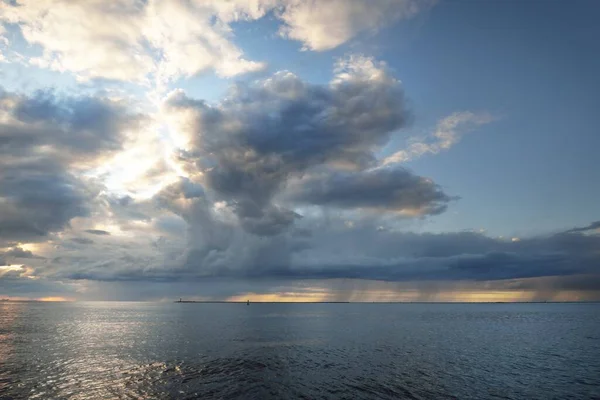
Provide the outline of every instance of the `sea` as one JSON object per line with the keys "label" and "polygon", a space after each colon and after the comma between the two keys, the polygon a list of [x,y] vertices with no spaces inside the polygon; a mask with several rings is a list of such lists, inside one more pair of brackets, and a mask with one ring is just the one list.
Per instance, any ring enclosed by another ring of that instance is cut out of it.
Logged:
{"label": "sea", "polygon": [[33,302],[1,302],[0,307],[0,399],[600,399],[600,304],[589,303],[469,304],[356,304],[245,304],[96,302],[53,303]]}

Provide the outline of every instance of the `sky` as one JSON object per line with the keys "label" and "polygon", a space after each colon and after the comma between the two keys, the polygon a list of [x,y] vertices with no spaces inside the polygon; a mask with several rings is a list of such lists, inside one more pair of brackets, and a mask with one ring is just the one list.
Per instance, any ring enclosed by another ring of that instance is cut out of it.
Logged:
{"label": "sky", "polygon": [[170,301],[175,299],[281,301],[600,301],[600,135],[597,122],[600,61],[600,3],[595,1],[273,0],[0,0],[0,297],[13,299]]}

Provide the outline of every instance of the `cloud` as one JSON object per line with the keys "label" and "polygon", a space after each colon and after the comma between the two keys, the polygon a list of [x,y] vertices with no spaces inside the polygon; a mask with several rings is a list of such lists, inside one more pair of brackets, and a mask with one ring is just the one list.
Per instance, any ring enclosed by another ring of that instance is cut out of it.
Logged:
{"label": "cloud", "polygon": [[248,272],[252,275],[263,273],[267,276],[275,275],[282,279],[323,279],[346,278],[389,281],[422,281],[427,280],[450,281],[483,281],[528,278],[550,276],[566,276],[599,273],[600,253],[596,250],[600,244],[600,236],[569,233],[561,233],[544,237],[523,238],[519,243],[492,238],[476,233],[419,234],[382,229],[368,223],[356,224],[349,226],[340,224],[336,227],[329,225],[315,227],[307,246],[294,254],[289,267],[271,271]]}
{"label": "cloud", "polygon": [[184,231],[149,231],[148,225],[140,226],[126,236],[102,236],[103,242],[91,246],[71,249],[44,269],[46,275],[58,279],[153,282],[189,282],[213,279],[217,282],[229,279],[249,279],[258,282],[273,280],[284,282],[312,280],[354,279],[394,282],[485,282],[548,277],[553,275],[559,281],[568,277],[598,274],[600,236],[570,232],[521,239],[518,243],[473,232],[441,233],[414,233],[399,229],[395,220],[386,217],[374,218],[344,215],[308,214],[277,235],[263,236],[241,229],[232,215],[212,206],[204,195],[188,197],[181,188],[186,185],[179,183],[165,189],[157,202],[162,213],[173,213],[184,222]]}
{"label": "cloud", "polygon": [[97,158],[112,154],[119,150],[129,130],[140,128],[141,116],[130,112],[124,104],[96,97],[62,97],[48,91],[38,92],[30,97],[0,90],[0,240],[11,241],[40,241],[52,232],[58,232],[65,228],[71,219],[89,215],[91,202],[100,189],[92,181],[83,179],[79,171],[91,167]]}
{"label": "cloud", "polygon": [[376,1],[362,0],[338,0],[316,1],[289,0],[279,17],[286,24],[280,28],[280,32],[283,36],[291,39],[301,41],[306,49],[318,51],[330,50],[348,41],[363,31],[374,31],[394,21],[405,20],[415,17],[418,13],[428,9],[436,2],[432,0],[380,0]]}
{"label": "cloud", "polygon": [[7,250],[9,251],[4,252],[4,256],[6,256],[18,258],[33,258],[34,256],[32,252],[28,250],[25,250],[20,247],[16,247],[14,248]]}
{"label": "cloud", "polygon": [[37,241],[48,235],[48,233],[62,230],[72,218],[79,216],[85,216],[89,214],[88,203],[92,196],[88,188],[65,170],[64,166],[51,159],[43,158],[36,160],[26,161],[0,162],[0,238],[8,240],[29,241]]}
{"label": "cloud", "polygon": [[[300,277],[357,276],[357,271],[339,269],[339,265],[372,267],[382,279],[399,279],[400,274],[384,276],[399,258],[410,260],[419,245],[405,249],[408,255],[395,252],[403,242],[381,226],[374,226],[367,236],[378,236],[379,242],[363,239],[372,249],[358,242],[347,260],[334,259],[337,251],[362,235],[343,220],[340,226],[321,226],[321,216],[302,208],[304,204],[317,205],[324,214],[335,208],[355,213],[349,216],[358,227],[363,221],[360,211],[373,210],[392,213],[387,222],[395,221],[395,215],[422,216],[442,212],[451,198],[433,182],[399,167],[377,168],[376,152],[410,120],[400,82],[390,75],[384,64],[365,57],[351,56],[337,63],[333,80],[327,85],[312,85],[287,72],[280,72],[267,79],[234,85],[223,101],[213,104],[187,97],[181,90],[167,96],[162,112],[168,118],[170,131],[179,133],[181,146],[175,161],[187,175],[159,191],[155,198],[135,202],[130,197],[108,203],[106,213],[119,228],[92,248],[73,249],[69,259],[61,259],[69,268],[46,269],[60,279],[120,281],[147,280],[161,282],[205,279],[211,277],[229,278],[249,277],[295,279]],[[312,273],[315,265],[331,266],[336,271]],[[424,253],[420,258],[435,257]]]}
{"label": "cloud", "polygon": [[385,211],[393,211],[401,214],[414,215],[438,214],[444,211],[451,198],[443,192],[439,186],[429,179],[415,175],[407,169],[396,167],[391,167],[370,169],[363,171],[335,171],[309,176],[301,180],[288,191],[288,196],[295,202],[348,209],[355,209]]}
{"label": "cloud", "polygon": [[215,71],[218,76],[229,77],[263,69],[265,63],[246,59],[241,49],[234,44],[232,23],[240,21],[254,21],[271,12],[283,23],[279,32],[285,37],[302,42],[307,49],[322,51],[337,47],[364,31],[373,31],[394,21],[411,18],[432,5],[434,0],[379,0],[375,2],[364,0],[234,0],[230,1],[214,0],[119,0],[115,2],[100,0],[77,1],[63,0],[38,0],[5,3],[0,10],[0,22],[18,25],[26,42],[42,46],[42,55],[29,58],[30,64],[62,72],[69,71],[82,80],[98,78],[161,85],[170,80],[180,77],[188,77],[208,71]]}
{"label": "cloud", "polygon": [[29,59],[32,64],[59,71],[69,71],[83,79],[98,78],[147,82],[151,79],[163,80],[183,76],[191,76],[211,69],[223,76],[231,76],[263,68],[264,64],[243,59],[242,51],[232,43],[230,23],[239,20],[260,18],[267,10],[258,2],[235,1],[225,5],[219,0],[212,1],[156,0],[145,1],[133,0],[119,0],[115,3],[101,0],[78,1],[60,0],[38,0],[5,4],[0,10],[0,22],[18,24],[27,43],[40,45],[44,51],[41,56]]}
{"label": "cloud", "polygon": [[93,240],[86,238],[72,238],[71,240],[76,243],[85,245],[88,244],[93,244],[94,242]]}
{"label": "cloud", "polygon": [[0,24],[0,63],[5,62],[7,58],[3,55],[2,48],[3,47],[9,44],[9,42],[7,38],[3,37],[4,34],[6,34],[6,30],[3,25]]}
{"label": "cloud", "polygon": [[290,178],[300,176],[309,169],[319,165],[340,166],[362,169],[375,163],[374,152],[387,142],[392,134],[406,124],[410,117],[405,105],[404,94],[400,82],[389,74],[384,65],[369,58],[355,56],[342,60],[336,68],[335,76],[329,85],[315,85],[304,82],[290,72],[278,72],[270,78],[250,84],[236,84],[223,102],[213,105],[189,98],[181,91],[172,93],[166,101],[165,110],[177,124],[173,129],[185,133],[188,145],[180,157],[188,163],[188,171],[201,176],[202,185],[231,206],[246,229],[259,234],[277,234],[290,225],[297,216],[292,212],[273,202],[273,197],[283,189]]}
{"label": "cloud", "polygon": [[141,27],[142,2],[132,1],[120,1],[112,6],[105,2],[96,0],[81,2],[40,0],[42,1],[17,3],[6,5],[0,10],[0,19],[9,23],[18,24],[24,37],[29,43],[42,45],[43,53],[40,57],[30,59],[33,64],[60,71],[67,71],[79,74],[83,77],[117,79],[142,79],[146,72],[146,65],[151,63],[151,58],[146,54],[138,40]]}
{"label": "cloud", "polygon": [[35,299],[52,295],[72,296],[77,295],[78,283],[66,283],[43,279],[33,279],[27,267],[22,267],[5,273],[0,272],[0,292],[5,296],[15,297],[21,299]]}
{"label": "cloud", "polygon": [[424,140],[419,138],[414,138],[408,141],[412,142],[407,148],[396,152],[383,160],[383,165],[407,162],[420,157],[426,154],[438,154],[439,152],[447,150],[459,142],[464,134],[479,126],[492,122],[495,118],[487,113],[481,113],[479,114],[468,111],[463,112],[457,112],[440,120],[437,125],[434,132]]}
{"label": "cloud", "polygon": [[125,103],[91,96],[60,96],[50,90],[38,91],[29,96],[6,92],[0,88],[0,137],[1,151],[8,156],[28,156],[48,154],[65,162],[76,161],[85,161],[85,158],[103,152],[121,150],[126,131],[140,127],[144,117],[129,111]]}
{"label": "cloud", "polygon": [[161,53],[157,66],[156,76],[167,78],[181,76],[189,77],[213,69],[219,76],[228,77],[263,69],[266,64],[244,59],[242,51],[231,42],[232,31],[229,23],[241,20],[259,19],[268,10],[258,1],[251,2],[234,1],[227,4],[217,1],[198,1],[192,2],[175,0],[177,1],[150,1],[146,9],[146,14],[141,31],[152,47]]}
{"label": "cloud", "polygon": [[[13,293],[84,294],[90,298],[103,298],[111,289],[130,299],[170,295],[170,283],[185,293],[224,298],[260,291],[283,297],[304,285],[365,281],[399,287],[414,284],[427,296],[441,287],[459,287],[467,282],[475,286],[530,290],[598,290],[599,240],[597,222],[556,234],[509,241],[471,232],[409,233],[410,217],[426,217],[444,212],[453,199],[438,184],[397,164],[428,154],[436,154],[457,144],[464,134],[495,119],[487,113],[457,112],[440,120],[430,136],[409,139],[410,146],[380,161],[376,154],[412,120],[402,85],[383,62],[355,54],[337,61],[329,84],[312,84],[285,70],[254,82],[234,83],[226,96],[215,104],[192,98],[178,90],[168,95],[156,115],[146,116],[134,111],[128,102],[102,96],[65,96],[49,90],[27,95],[0,91],[0,291]],[[37,57],[22,59],[43,68],[72,73],[80,80],[99,79],[131,81],[155,88],[176,79],[211,71],[225,78],[265,68],[264,62],[249,60],[234,43],[234,23],[259,19],[270,13],[281,22],[280,35],[300,42],[306,50],[325,51],[343,45],[357,36],[415,16],[432,6],[433,0],[346,0],[308,1],[286,0],[135,0],[99,1],[40,0],[5,3],[0,9],[0,45],[15,54],[1,24],[14,24]],[[343,290],[340,298],[353,298],[352,290]],[[15,260],[27,261],[27,265],[7,266]]]}
{"label": "cloud", "polygon": [[44,258],[36,255],[31,251],[23,249],[22,247],[16,246],[9,249],[0,254],[6,259],[42,259]]}
{"label": "cloud", "polygon": [[88,229],[84,231],[86,232],[95,235],[110,235],[110,232],[102,230],[96,229]]}
{"label": "cloud", "polygon": [[593,230],[599,230],[600,228],[600,221],[595,221],[588,225],[588,226],[570,229],[571,230],[566,231],[566,233],[574,233],[585,232]]}

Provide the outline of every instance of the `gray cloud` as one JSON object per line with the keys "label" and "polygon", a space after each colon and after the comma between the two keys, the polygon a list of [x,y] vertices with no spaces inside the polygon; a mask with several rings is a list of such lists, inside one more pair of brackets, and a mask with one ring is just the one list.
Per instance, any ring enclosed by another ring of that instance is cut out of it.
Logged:
{"label": "gray cloud", "polygon": [[562,290],[600,292],[600,274],[587,274],[564,276],[555,276],[543,277],[538,280],[526,279],[507,282],[506,287],[513,290],[536,290],[547,298],[557,291]]}
{"label": "gray cloud", "polygon": [[0,237],[8,240],[29,241],[36,241],[45,236],[50,232],[59,231],[66,226],[71,219],[78,216],[86,216],[89,212],[88,203],[92,197],[88,187],[72,175],[57,160],[45,158],[17,160],[11,162],[0,161],[0,218]]}
{"label": "gray cloud", "polygon": [[[298,277],[331,278],[347,277],[395,281],[408,280],[472,280],[479,281],[551,276],[563,276],[581,274],[599,274],[600,254],[597,250],[600,246],[600,235],[586,235],[575,233],[561,233],[544,237],[525,238],[517,242],[491,238],[481,234],[468,232],[436,234],[420,234],[382,230],[377,230],[372,226],[366,225],[347,229],[339,228],[331,232],[316,230],[312,246],[297,255],[292,268],[286,271],[293,275],[298,273]],[[340,255],[336,257],[329,255],[339,249]]]}
{"label": "gray cloud", "polygon": [[24,298],[37,298],[51,296],[56,296],[73,297],[77,294],[75,285],[71,285],[67,283],[44,279],[31,279],[27,276],[23,276],[23,271],[11,271],[11,273],[3,274],[0,278],[0,292],[4,295],[14,296]]}
{"label": "gray cloud", "polygon": [[591,222],[588,226],[575,228],[566,231],[566,233],[571,233],[584,232],[592,230],[600,229],[600,221]]}
{"label": "gray cloud", "polygon": [[2,117],[0,127],[0,239],[7,241],[39,241],[50,233],[63,230],[72,218],[89,216],[90,204],[99,190],[90,182],[83,181],[75,172],[78,165],[89,165],[97,158],[120,149],[125,130],[139,125],[143,118],[129,112],[124,105],[95,97],[61,97],[50,91],[41,91],[29,97],[0,90],[0,113]]}
{"label": "gray cloud", "polygon": [[407,212],[418,215],[431,214],[438,214],[444,211],[451,198],[442,191],[440,187],[428,179],[415,175],[409,170],[398,167],[388,167],[359,171],[328,171],[324,173],[310,176],[302,180],[288,191],[289,198],[295,202],[351,209],[365,209],[385,211]]}
{"label": "gray cloud", "polygon": [[93,240],[86,238],[72,238],[71,240],[76,243],[85,245],[88,244],[93,244],[94,242]]}
{"label": "gray cloud", "polygon": [[[131,284],[144,290],[160,283],[175,283],[191,291],[194,283],[216,282],[210,293],[238,293],[217,285],[244,280],[267,291],[271,282],[326,281],[352,279],[394,283],[413,282],[498,282],[556,277],[555,287],[593,287],[574,277],[598,277],[600,236],[594,233],[598,223],[552,235],[511,242],[471,232],[421,234],[406,232],[406,215],[421,216],[443,213],[452,198],[433,182],[398,166],[379,167],[374,154],[410,120],[401,86],[383,66],[362,58],[346,62],[328,85],[309,85],[290,73],[279,73],[265,80],[235,86],[224,101],[212,106],[178,92],[171,94],[164,109],[190,141],[176,161],[189,174],[147,200],[101,194],[102,187],[81,177],[81,170],[120,148],[125,130],[138,128],[144,118],[129,112],[125,106],[102,99],[59,97],[48,91],[29,97],[1,92],[2,128],[0,132],[0,243],[2,260],[34,255],[18,247],[18,242],[52,240],[41,254],[48,258],[22,270],[6,269],[0,286],[9,287],[8,280],[27,286],[25,273],[35,273],[40,282],[56,281]],[[114,234],[94,227],[109,227]],[[84,233],[95,237],[77,237]]]}
{"label": "gray cloud", "polygon": [[98,235],[110,235],[110,232],[104,230],[92,229],[88,229],[84,231],[89,234]]}
{"label": "gray cloud", "polygon": [[42,147],[57,153],[55,157],[72,159],[86,157],[107,151],[115,151],[121,148],[123,130],[141,124],[143,120],[141,116],[130,113],[122,104],[100,98],[83,96],[77,97],[62,97],[50,90],[37,92],[31,96],[21,95],[0,90],[0,110],[6,117],[0,125],[0,149],[3,153],[22,156],[28,156]]}
{"label": "gray cloud", "polygon": [[277,234],[289,227],[296,217],[292,212],[273,203],[273,197],[283,189],[291,177],[300,176],[310,168],[325,164],[332,166],[346,165],[356,169],[362,169],[375,163],[374,152],[388,141],[393,132],[405,126],[410,117],[406,108],[403,91],[399,81],[390,76],[385,67],[365,58],[358,57],[347,60],[329,85],[308,84],[289,72],[280,72],[268,79],[251,84],[237,84],[224,101],[214,106],[187,97],[181,92],[173,93],[167,101],[166,110],[189,120],[182,126],[190,138],[191,149],[182,153],[183,158],[205,174],[204,185],[232,205],[245,230],[261,235]]}
{"label": "gray cloud", "polygon": [[479,282],[548,277],[565,277],[581,275],[598,276],[600,261],[600,235],[586,235],[579,233],[562,233],[541,237],[525,238],[517,242],[489,237],[479,233],[468,232],[433,234],[420,234],[394,230],[393,223],[386,225],[387,217],[379,221],[355,220],[353,224],[347,224],[345,219],[332,218],[304,217],[298,227],[276,236],[262,237],[237,229],[234,219],[221,218],[215,211],[206,206],[204,197],[187,198],[179,190],[186,185],[178,184],[168,189],[160,202],[185,221],[187,242],[174,247],[162,240],[155,246],[155,255],[135,251],[140,245],[126,246],[122,241],[118,245],[124,250],[117,255],[114,244],[107,244],[106,250],[98,249],[98,254],[104,254],[104,262],[86,263],[69,271],[63,268],[59,272],[61,278],[113,281],[143,281],[166,282],[197,281],[208,279],[236,279],[293,281],[306,280],[355,279],[395,282],[419,282],[430,281],[451,282],[468,281]]}
{"label": "gray cloud", "polygon": [[[3,251],[0,251],[0,266],[5,265],[15,264],[24,259],[30,261],[38,259],[45,259],[43,257],[33,254],[33,252],[24,249],[18,246],[14,246],[16,247],[9,248]],[[0,278],[3,278],[7,273],[11,274],[20,273],[19,271],[8,271],[8,272],[0,270]]]}
{"label": "gray cloud", "polygon": [[17,258],[30,258],[28,259],[37,258],[42,258],[40,257],[35,255],[30,251],[17,246],[17,247],[12,248],[4,252],[4,256],[8,257]]}

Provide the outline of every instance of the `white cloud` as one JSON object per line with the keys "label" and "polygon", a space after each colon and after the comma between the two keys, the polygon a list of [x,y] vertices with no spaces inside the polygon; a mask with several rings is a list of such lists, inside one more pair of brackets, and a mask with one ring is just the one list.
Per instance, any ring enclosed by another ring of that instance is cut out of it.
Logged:
{"label": "white cloud", "polygon": [[435,0],[315,0],[308,1],[290,0],[108,0],[74,1],[70,0],[23,0],[16,6],[0,7],[0,23],[18,23],[27,42],[40,45],[44,52],[28,61],[39,67],[74,73],[82,80],[101,78],[151,83],[154,79],[158,85],[179,76],[187,77],[210,70],[223,77],[230,77],[264,68],[265,63],[244,58],[243,51],[232,42],[232,22],[243,20],[257,20],[272,10],[283,23],[280,32],[283,36],[303,42],[305,49],[321,51],[337,47],[364,31],[377,29],[393,21],[410,18],[432,5]]}
{"label": "white cloud", "polygon": [[407,148],[396,152],[383,160],[383,165],[406,162],[422,156],[426,154],[437,154],[442,151],[447,150],[460,141],[463,135],[476,127],[492,122],[495,118],[487,113],[481,113],[479,114],[468,111],[463,112],[456,112],[440,120],[437,125],[434,132],[424,139],[413,139],[411,144]]}
{"label": "white cloud", "polygon": [[[242,51],[230,41],[231,29],[228,23],[238,19],[255,19],[264,15],[265,9],[258,6],[253,7],[250,3],[247,8],[230,3],[230,7],[226,8],[218,2],[200,2],[190,3],[178,1],[153,1],[148,4],[145,24],[142,31],[143,35],[155,48],[160,49],[162,53],[157,72],[159,77],[182,76],[190,76],[213,68],[219,76],[229,77],[264,68],[264,64],[244,59]],[[210,20],[214,15],[218,20],[211,25]]]}
{"label": "white cloud", "polygon": [[410,19],[421,11],[430,7],[436,1],[430,0],[334,0],[323,1],[309,0],[287,0],[285,9],[279,16],[286,23],[279,32],[285,37],[303,42],[305,49],[320,51],[332,49],[351,39],[361,32],[378,29],[396,20]]}
{"label": "white cloud", "polygon": [[9,42],[7,38],[3,36],[6,32],[6,30],[3,25],[0,24],[0,62],[2,62],[6,61],[6,57],[3,55],[2,50],[2,46],[6,46],[10,43]]}
{"label": "white cloud", "polygon": [[139,39],[139,32],[143,22],[143,11],[138,2],[123,0],[110,4],[101,0],[93,0],[77,2],[62,0],[37,0],[24,2],[15,7],[5,6],[0,12],[0,19],[19,25],[25,38],[29,43],[42,45],[44,51],[42,56],[33,60],[33,64],[61,71],[69,71],[87,77],[100,77],[112,79],[139,79],[143,77],[151,60],[144,50]]}
{"label": "white cloud", "polygon": [[42,45],[43,51],[42,56],[29,60],[35,65],[59,71],[67,71],[77,74],[81,79],[98,78],[145,81],[153,76],[161,81],[180,76],[189,76],[212,69],[218,74],[227,77],[263,68],[264,64],[243,59],[242,51],[231,42],[230,22],[241,19],[257,19],[267,12],[261,1],[235,2],[224,3],[220,1],[151,0],[144,2],[137,0],[117,0],[109,2],[102,0],[73,1],[67,0],[37,0],[23,2],[17,6],[0,8],[0,22],[18,23],[25,38],[29,43]]}
{"label": "white cloud", "polygon": [[335,64],[334,69],[335,75],[332,82],[334,85],[346,82],[369,81],[378,82],[392,86],[401,83],[397,79],[390,75],[385,62],[375,60],[371,57],[367,57],[363,55],[353,54],[338,60]]}

